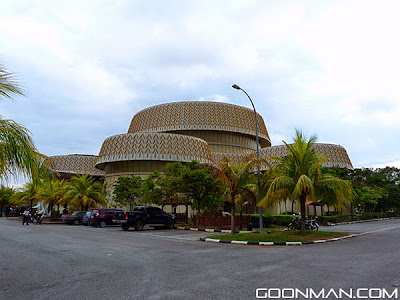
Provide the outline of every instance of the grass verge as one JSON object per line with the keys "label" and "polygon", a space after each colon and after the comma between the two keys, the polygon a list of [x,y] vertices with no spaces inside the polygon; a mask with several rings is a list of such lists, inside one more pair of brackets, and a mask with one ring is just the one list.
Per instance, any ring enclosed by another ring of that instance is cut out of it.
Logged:
{"label": "grass verge", "polygon": [[230,241],[236,240],[234,241],[264,242],[305,242],[319,240],[329,239],[349,235],[348,233],[338,232],[312,231],[307,231],[306,236],[302,236],[300,231],[275,231],[275,232],[259,234],[255,233],[241,233],[233,235],[228,234],[224,235],[213,235],[206,238]]}

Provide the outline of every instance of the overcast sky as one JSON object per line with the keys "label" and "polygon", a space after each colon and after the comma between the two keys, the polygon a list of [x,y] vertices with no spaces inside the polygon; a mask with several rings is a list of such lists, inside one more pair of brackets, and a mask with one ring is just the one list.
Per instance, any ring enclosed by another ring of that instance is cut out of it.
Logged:
{"label": "overcast sky", "polygon": [[175,101],[198,100],[222,101],[252,107],[242,92],[232,89],[231,84],[236,83],[250,94],[258,111],[264,118],[273,146],[292,139],[296,128],[302,129],[307,135],[318,134],[318,142],[339,144],[345,147],[355,167],[400,166],[400,74],[399,1],[209,1],[102,0],[88,1],[34,1],[2,0],[0,4],[0,62],[16,75],[26,91],[27,98],[17,98],[15,102],[0,99],[0,115],[13,119],[29,128],[39,151],[49,155],[81,153],[97,155],[104,139],[111,135],[125,133],[134,114],[151,105]]}

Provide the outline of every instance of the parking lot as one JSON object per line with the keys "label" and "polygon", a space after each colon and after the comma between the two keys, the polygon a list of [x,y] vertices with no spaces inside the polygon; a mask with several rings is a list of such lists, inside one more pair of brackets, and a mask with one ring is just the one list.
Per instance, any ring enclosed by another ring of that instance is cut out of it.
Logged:
{"label": "parking lot", "polygon": [[397,263],[400,258],[400,220],[392,220],[333,227],[338,231],[351,230],[357,231],[368,230],[370,234],[342,241],[315,245],[276,247],[243,246],[200,242],[198,238],[211,233],[180,230],[160,230],[148,229],[138,232],[133,230],[125,231],[118,227],[99,228],[68,225],[34,225],[24,226],[19,222],[0,218],[0,299],[131,299],[255,299],[255,289],[268,287],[324,288],[358,288],[370,287],[391,289],[400,284],[400,271]]}

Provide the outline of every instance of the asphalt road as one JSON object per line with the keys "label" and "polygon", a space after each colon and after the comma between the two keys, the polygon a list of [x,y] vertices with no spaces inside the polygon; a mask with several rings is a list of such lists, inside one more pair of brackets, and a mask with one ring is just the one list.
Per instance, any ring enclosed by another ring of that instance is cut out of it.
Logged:
{"label": "asphalt road", "polygon": [[200,242],[198,237],[211,234],[202,232],[159,230],[148,229],[140,232],[131,231],[125,232],[117,227],[98,228],[79,226],[57,225],[34,225],[24,226],[19,222],[0,218],[0,299],[208,299],[255,299],[256,288],[340,289],[361,288],[385,288],[390,291],[397,288],[392,285],[400,285],[400,219],[333,227],[326,230],[352,232],[372,232],[362,236],[332,243],[297,246],[260,247]]}

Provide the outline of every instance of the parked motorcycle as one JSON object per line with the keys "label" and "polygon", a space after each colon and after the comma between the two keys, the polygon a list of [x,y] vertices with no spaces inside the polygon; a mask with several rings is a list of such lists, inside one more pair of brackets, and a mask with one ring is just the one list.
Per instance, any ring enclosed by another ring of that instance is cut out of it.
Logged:
{"label": "parked motorcycle", "polygon": [[306,230],[313,230],[317,231],[319,230],[319,226],[317,222],[316,218],[315,218],[311,220],[306,220],[305,224],[306,228]]}
{"label": "parked motorcycle", "polygon": [[[297,219],[295,214],[293,214],[292,222],[288,225],[288,230],[301,230],[301,217],[298,218],[300,219]],[[319,226],[315,217],[314,219],[305,221],[305,226],[306,230],[318,231],[319,230]]]}
{"label": "parked motorcycle", "polygon": [[40,226],[42,223],[42,214],[35,213],[33,217],[31,218],[31,222],[35,224],[35,225],[39,224]]}

